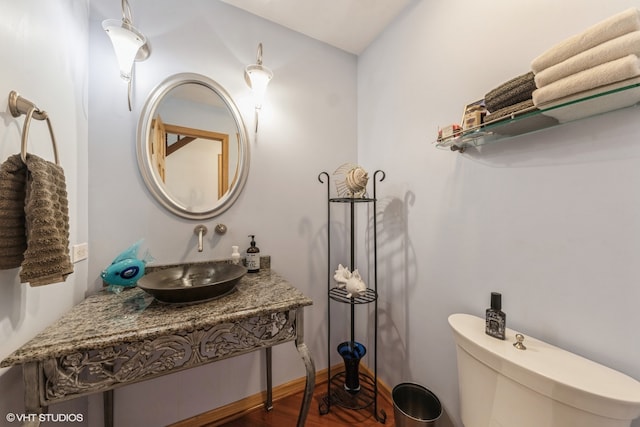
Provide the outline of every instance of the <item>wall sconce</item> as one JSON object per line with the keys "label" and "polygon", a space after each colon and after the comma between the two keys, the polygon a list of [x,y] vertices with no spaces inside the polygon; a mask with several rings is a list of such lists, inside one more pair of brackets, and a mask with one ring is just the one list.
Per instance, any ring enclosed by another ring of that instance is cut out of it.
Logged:
{"label": "wall sconce", "polygon": [[262,106],[267,87],[273,76],[273,72],[268,68],[262,65],[262,43],[259,43],[257,53],[257,63],[247,66],[244,74],[246,83],[252,90],[255,103],[255,131],[257,134],[258,128],[258,120],[259,112]]}
{"label": "wall sconce", "polygon": [[119,65],[121,78],[128,82],[128,101],[129,111],[131,111],[131,90],[133,75],[133,67],[135,61],[142,61],[148,58],[150,50],[146,37],[133,25],[131,11],[128,0],[122,0],[122,20],[112,19],[108,19],[102,22],[102,26],[109,36],[115,51]]}

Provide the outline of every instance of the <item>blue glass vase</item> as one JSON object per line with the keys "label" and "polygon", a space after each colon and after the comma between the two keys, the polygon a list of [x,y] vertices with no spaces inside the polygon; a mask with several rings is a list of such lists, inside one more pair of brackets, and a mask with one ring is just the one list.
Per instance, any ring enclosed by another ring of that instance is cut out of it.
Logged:
{"label": "blue glass vase", "polygon": [[345,367],[345,380],[344,389],[350,393],[355,394],[360,390],[359,375],[359,364],[361,359],[366,353],[366,347],[360,343],[348,341],[350,342],[344,342],[339,345],[337,349],[343,359]]}

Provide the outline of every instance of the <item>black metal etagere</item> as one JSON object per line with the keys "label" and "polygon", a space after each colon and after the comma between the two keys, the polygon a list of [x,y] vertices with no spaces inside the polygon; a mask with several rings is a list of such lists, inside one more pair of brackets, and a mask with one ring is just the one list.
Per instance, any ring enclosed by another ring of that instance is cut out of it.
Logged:
{"label": "black metal etagere", "polygon": [[[383,171],[377,170],[373,175],[373,197],[345,197],[331,198],[330,175],[326,172],[321,172],[318,176],[318,180],[327,186],[327,250],[328,254],[327,281],[328,300],[327,305],[327,344],[328,377],[327,394],[322,399],[319,405],[319,411],[322,416],[329,413],[332,406],[336,405],[347,409],[360,410],[373,406],[373,413],[377,421],[384,424],[387,416],[384,410],[378,411],[377,350],[378,340],[378,285],[377,262],[377,204],[376,183],[384,180],[386,176]],[[348,297],[346,289],[336,287],[333,281],[333,272],[336,266],[331,265],[331,204],[345,204],[349,205],[350,227],[350,269],[355,271],[355,217],[356,205],[363,204],[373,204],[373,266],[374,274],[372,287],[370,283],[363,295]],[[335,350],[331,345],[331,301],[350,304],[350,342],[355,344],[355,306],[374,303],[374,338],[372,355],[374,364],[373,369],[373,377],[365,373],[359,372],[360,388],[357,392],[345,390],[345,370],[332,375],[332,356]]]}

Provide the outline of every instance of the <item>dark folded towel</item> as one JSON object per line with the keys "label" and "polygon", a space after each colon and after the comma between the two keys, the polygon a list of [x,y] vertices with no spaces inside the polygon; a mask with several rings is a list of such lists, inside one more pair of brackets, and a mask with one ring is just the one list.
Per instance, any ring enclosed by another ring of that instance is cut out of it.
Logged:
{"label": "dark folded towel", "polygon": [[490,113],[527,100],[532,98],[532,94],[536,87],[533,72],[529,72],[510,80],[490,91],[485,96],[485,104]]}
{"label": "dark folded towel", "polygon": [[33,286],[62,282],[74,270],[69,255],[69,227],[68,204],[64,172],[61,167],[31,154],[27,154],[25,166],[19,155],[12,156],[0,166],[0,193],[2,200],[0,207],[0,260],[0,268],[6,269],[21,266],[20,278],[23,283],[28,282]]}
{"label": "dark folded towel", "polygon": [[0,270],[19,268],[24,258],[24,253],[27,247],[26,233],[25,204],[25,199],[27,176],[27,168],[17,154],[9,157],[0,167]]}
{"label": "dark folded towel", "polygon": [[485,117],[485,123],[489,123],[512,115],[516,116],[525,112],[537,110],[534,106],[533,99],[528,99],[528,100],[512,105],[503,108],[495,111]]}

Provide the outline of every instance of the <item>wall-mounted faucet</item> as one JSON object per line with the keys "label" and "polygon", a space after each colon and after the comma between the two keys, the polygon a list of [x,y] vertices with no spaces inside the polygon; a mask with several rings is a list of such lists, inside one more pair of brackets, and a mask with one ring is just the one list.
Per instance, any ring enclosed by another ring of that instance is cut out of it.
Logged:
{"label": "wall-mounted faucet", "polygon": [[198,237],[198,252],[203,252],[203,236],[206,235],[207,231],[207,227],[203,225],[198,225],[194,228],[194,232]]}

